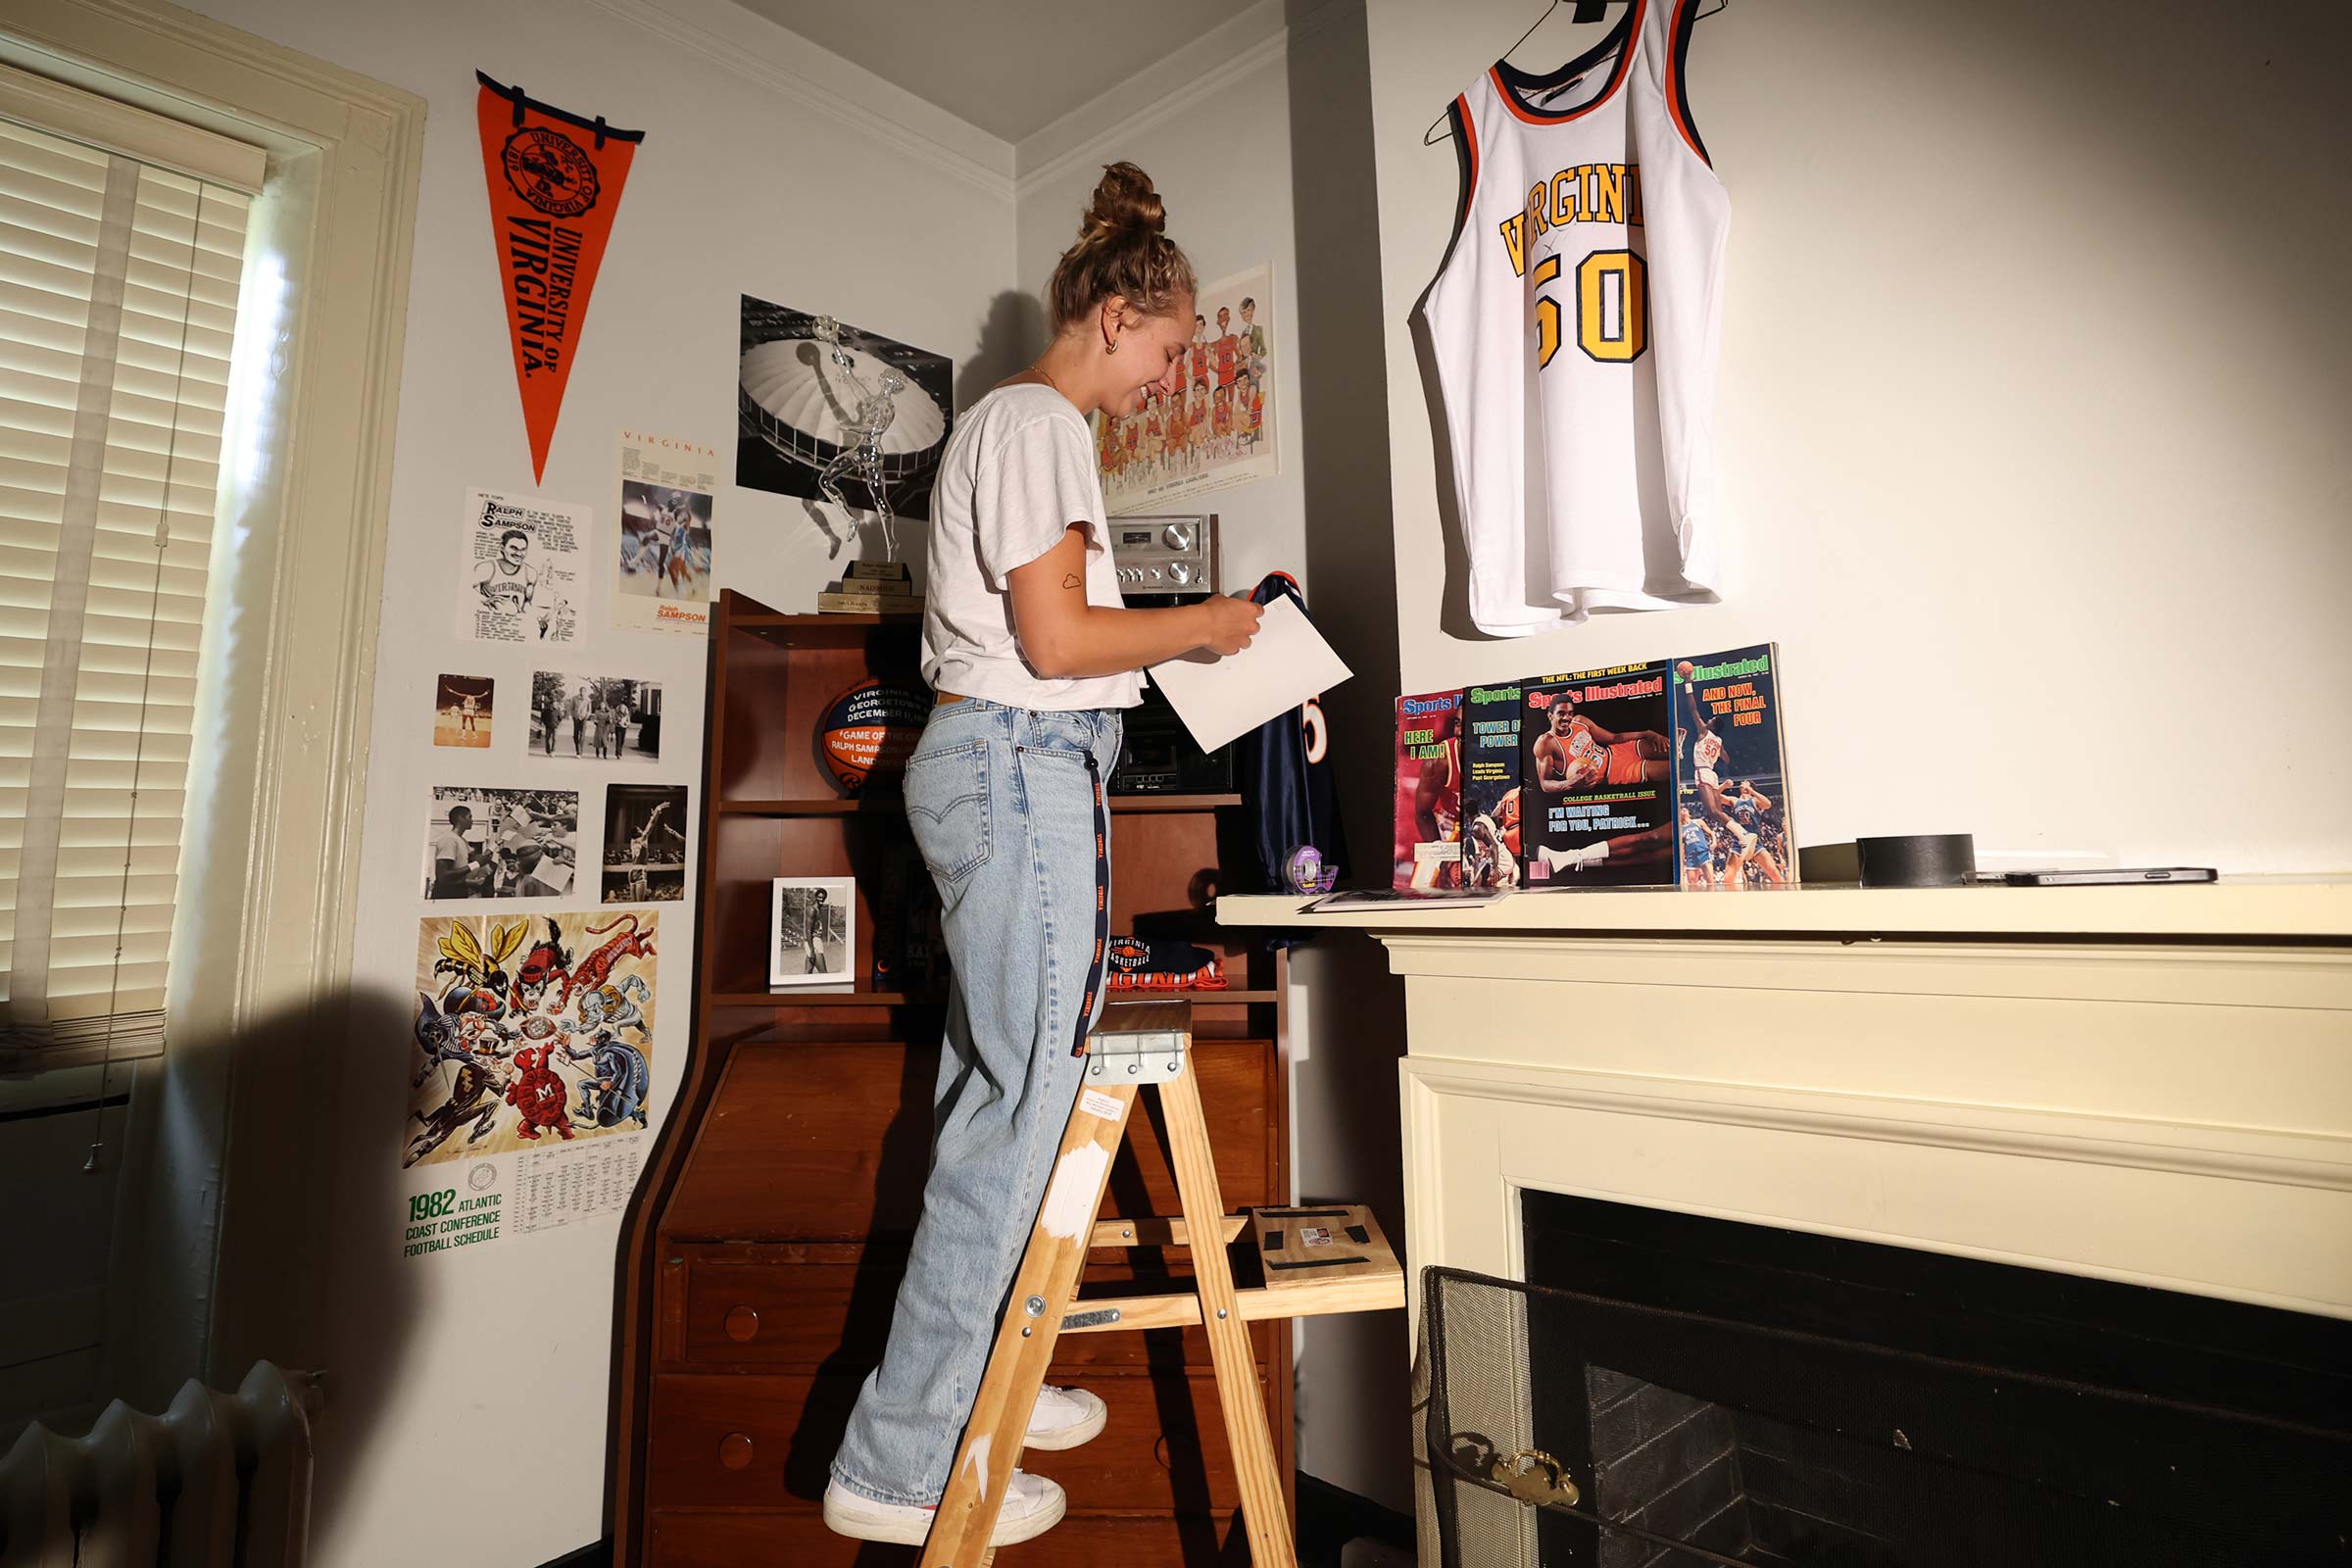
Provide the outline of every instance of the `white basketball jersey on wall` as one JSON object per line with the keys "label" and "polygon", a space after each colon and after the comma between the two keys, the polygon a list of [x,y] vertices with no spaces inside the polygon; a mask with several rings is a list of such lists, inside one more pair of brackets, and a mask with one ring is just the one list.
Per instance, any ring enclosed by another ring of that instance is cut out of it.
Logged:
{"label": "white basketball jersey on wall", "polygon": [[1426,301],[1470,566],[1471,617],[1488,635],[1525,635],[1603,610],[1652,610],[1716,599],[1717,576],[1711,426],[1729,203],[1689,116],[1682,70],[1697,0],[1636,0],[1600,44],[1557,71],[1535,76],[1498,62],[1448,109],[1464,170],[1464,196],[1452,247]]}

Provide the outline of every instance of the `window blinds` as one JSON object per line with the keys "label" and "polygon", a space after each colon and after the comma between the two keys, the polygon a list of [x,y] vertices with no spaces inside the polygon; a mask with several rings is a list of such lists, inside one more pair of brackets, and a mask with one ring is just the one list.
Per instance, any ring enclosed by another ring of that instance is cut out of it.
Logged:
{"label": "window blinds", "polygon": [[0,1020],[0,1072],[160,1052],[167,950],[172,917],[236,304],[250,198],[244,193],[0,117],[0,950],[7,969]]}

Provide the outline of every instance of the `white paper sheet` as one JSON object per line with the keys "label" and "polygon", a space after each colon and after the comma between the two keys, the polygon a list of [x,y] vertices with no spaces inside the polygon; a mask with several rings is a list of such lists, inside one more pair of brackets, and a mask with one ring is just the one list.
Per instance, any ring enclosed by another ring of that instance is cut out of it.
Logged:
{"label": "white paper sheet", "polygon": [[1211,751],[1349,678],[1351,673],[1293,600],[1278,597],[1265,610],[1257,632],[1248,649],[1223,659],[1202,651],[1151,666],[1149,673],[1200,747]]}

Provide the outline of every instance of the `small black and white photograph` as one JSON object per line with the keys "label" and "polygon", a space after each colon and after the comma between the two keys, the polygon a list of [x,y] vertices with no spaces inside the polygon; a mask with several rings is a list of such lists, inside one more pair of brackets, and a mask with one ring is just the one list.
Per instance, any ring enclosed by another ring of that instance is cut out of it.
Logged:
{"label": "small black and white photograph", "polygon": [[742,296],[741,315],[736,484],[808,501],[812,516],[831,489],[845,506],[864,514],[875,510],[868,478],[878,478],[896,517],[928,517],[929,495],[952,422],[952,361],[830,318]]}
{"label": "small black and white photograph", "polygon": [[853,985],[855,879],[846,878],[777,878],[772,881],[769,984],[775,986]]}
{"label": "small black and white photograph", "polygon": [[687,840],[687,785],[612,785],[606,788],[604,857],[600,902],[613,904],[682,901],[684,892]]}
{"label": "small black and white photograph", "polygon": [[530,735],[526,755],[532,759],[619,762],[652,762],[660,760],[662,735],[662,688],[660,682],[633,677],[575,674],[539,669],[531,675]]}
{"label": "small black and white photograph", "polygon": [[505,789],[470,786],[436,786],[431,792],[424,896],[429,901],[561,897],[574,891],[578,856],[579,794],[573,790]]}

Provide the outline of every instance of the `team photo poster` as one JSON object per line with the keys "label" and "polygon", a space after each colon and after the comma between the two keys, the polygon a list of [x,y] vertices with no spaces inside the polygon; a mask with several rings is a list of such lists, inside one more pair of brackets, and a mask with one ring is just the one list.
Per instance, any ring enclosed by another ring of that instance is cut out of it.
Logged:
{"label": "team photo poster", "polygon": [[464,639],[510,643],[575,643],[578,639],[583,552],[594,531],[591,508],[473,489],[466,496],[460,551],[459,636]]}
{"label": "team photo poster", "polygon": [[619,436],[619,518],[611,617],[616,629],[662,631],[701,636],[709,626],[714,553],[714,496],[717,485],[717,448],[707,444],[625,430]]}
{"label": "team photo poster", "polygon": [[1152,390],[1135,415],[1097,416],[1096,433],[1107,513],[1113,516],[1165,510],[1175,503],[1277,474],[1279,463],[1274,378],[1283,352],[1273,307],[1273,269],[1267,264],[1200,288],[1180,385],[1171,395]]}

